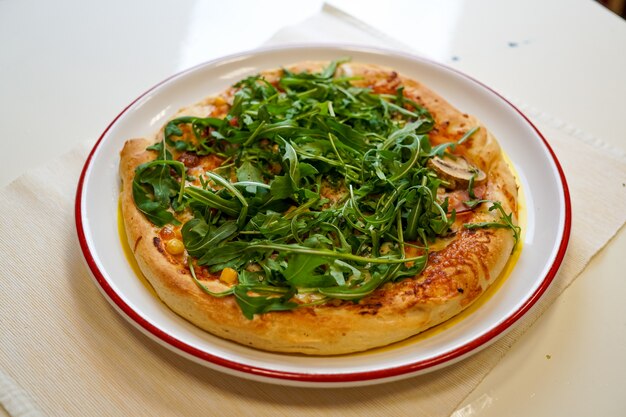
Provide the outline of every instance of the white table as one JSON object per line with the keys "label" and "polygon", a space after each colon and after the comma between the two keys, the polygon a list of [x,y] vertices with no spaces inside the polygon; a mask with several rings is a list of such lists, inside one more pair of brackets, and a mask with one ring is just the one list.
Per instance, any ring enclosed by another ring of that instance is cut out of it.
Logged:
{"label": "white table", "polygon": [[[280,28],[318,13],[322,1],[301,2],[274,0],[261,3],[241,1],[110,1],[106,2],[5,0],[0,2],[0,116],[5,157],[0,165],[0,187],[25,171],[63,153],[85,140],[95,140],[116,114],[143,91],[169,75],[203,61],[261,45]],[[366,2],[336,0],[335,5],[420,52],[469,73],[509,97],[579,129],[576,134],[589,141],[599,137],[615,148],[626,149],[626,124],[624,120],[626,89],[626,22],[589,0],[504,2],[451,0],[435,2],[418,1]],[[549,416],[626,415],[624,388],[626,381],[626,279],[626,232],[622,231],[591,263],[586,270],[502,360],[473,393],[455,416]]]}

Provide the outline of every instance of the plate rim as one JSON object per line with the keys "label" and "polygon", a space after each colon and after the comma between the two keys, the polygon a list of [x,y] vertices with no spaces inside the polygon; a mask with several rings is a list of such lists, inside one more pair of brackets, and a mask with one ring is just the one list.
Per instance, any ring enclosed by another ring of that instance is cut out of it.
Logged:
{"label": "plate rim", "polygon": [[[208,366],[249,378],[265,380],[276,383],[301,383],[317,385],[325,384],[342,385],[349,383],[375,383],[410,375],[427,370],[434,370],[462,359],[471,353],[487,346],[507,331],[536,304],[552,283],[561,265],[569,243],[572,217],[569,187],[559,160],[544,136],[522,111],[499,93],[482,82],[456,69],[429,58],[396,50],[358,45],[345,44],[307,43],[263,47],[224,56],[198,64],[169,76],[148,89],[129,104],[113,119],[102,133],[90,151],[83,166],[77,185],[74,210],[77,235],[82,254],[92,276],[110,303],[136,327],[159,343],[191,359]],[[230,60],[279,51],[298,50],[303,49],[332,49],[344,52],[350,51],[399,56],[406,59],[424,62],[440,69],[450,71],[476,84],[494,94],[505,104],[524,119],[541,140],[558,174],[564,205],[564,222],[559,245],[553,262],[540,284],[518,309],[488,331],[456,348],[428,359],[397,366],[375,370],[340,373],[308,373],[284,371],[245,364],[215,355],[193,346],[167,333],[138,314],[111,286],[98,266],[88,244],[84,229],[82,212],[85,178],[95,154],[108,132],[131,107],[158,88],[174,79],[203,67]]]}

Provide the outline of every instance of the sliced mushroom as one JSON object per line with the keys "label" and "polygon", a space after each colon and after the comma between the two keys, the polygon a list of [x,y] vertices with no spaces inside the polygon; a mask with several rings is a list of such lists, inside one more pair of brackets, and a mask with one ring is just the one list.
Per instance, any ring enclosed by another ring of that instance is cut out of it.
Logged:
{"label": "sliced mushroom", "polygon": [[470,180],[474,175],[474,185],[477,185],[485,181],[487,177],[484,172],[461,156],[452,156],[446,155],[442,157],[435,156],[428,161],[428,167],[434,170],[437,174],[439,178],[445,181],[444,188],[451,190],[468,188]]}

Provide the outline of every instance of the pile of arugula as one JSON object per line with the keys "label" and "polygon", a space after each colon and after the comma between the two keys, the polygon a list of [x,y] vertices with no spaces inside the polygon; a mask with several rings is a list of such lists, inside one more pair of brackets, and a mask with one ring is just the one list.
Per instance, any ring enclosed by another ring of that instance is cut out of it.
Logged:
{"label": "pile of arugula", "polygon": [[[327,302],[331,299],[359,300],[384,283],[418,275],[426,265],[428,244],[436,238],[448,235],[456,213],[449,214],[447,200],[441,203],[435,198],[442,181],[425,164],[433,155],[442,155],[453,143],[431,147],[427,134],[435,123],[427,110],[404,96],[402,86],[393,94],[375,94],[369,89],[352,86],[349,78],[334,77],[339,62],[333,62],[320,73],[295,73],[285,70],[276,87],[257,75],[237,83],[232,106],[225,118],[180,117],[171,121],[164,127],[164,140],[148,148],[158,152],[157,160],[138,166],[133,184],[133,196],[137,206],[154,225],[180,224],[175,215],[188,207],[195,216],[181,227],[193,279],[206,292],[214,296],[234,295],[245,316]],[[189,185],[185,166],[172,158],[172,151],[203,155],[216,154],[226,160],[219,168],[199,178],[202,187]],[[210,292],[196,277],[194,264],[216,273],[227,267],[238,270],[238,283],[223,293]],[[293,303],[295,293],[312,293],[309,304]],[[407,246],[419,247],[421,256],[407,257]]]}

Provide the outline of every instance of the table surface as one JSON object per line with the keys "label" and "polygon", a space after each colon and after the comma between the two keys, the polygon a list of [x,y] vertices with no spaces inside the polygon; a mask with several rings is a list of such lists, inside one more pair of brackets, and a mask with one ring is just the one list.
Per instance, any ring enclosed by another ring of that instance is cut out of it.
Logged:
{"label": "table surface", "polygon": [[[200,62],[262,45],[279,29],[318,13],[323,3],[319,0],[304,2],[273,0],[260,3],[242,1],[159,1],[108,2],[0,0],[0,119],[3,129],[2,142],[13,156],[0,163],[0,187],[21,174],[87,140],[94,141],[119,111],[148,88],[168,76]],[[626,95],[626,22],[589,0],[504,2],[449,0],[436,2],[397,0],[388,2],[335,0],[331,3],[420,53],[464,71],[513,99],[549,114],[554,120],[576,126],[575,134],[590,141],[599,138],[617,149],[626,150],[626,127],[623,100]],[[482,416],[625,415],[626,352],[626,283],[623,272],[626,268],[626,233],[622,229],[532,328],[515,345],[463,404],[455,416]]]}

